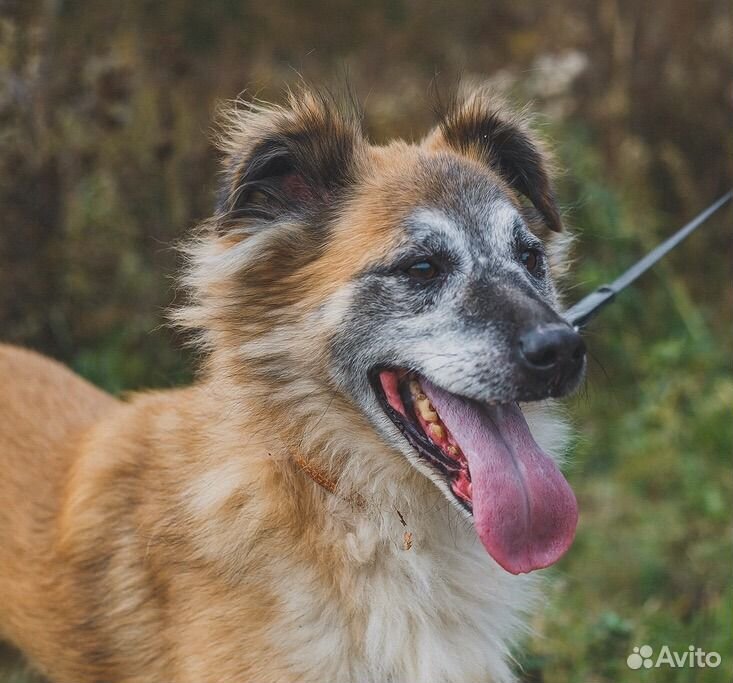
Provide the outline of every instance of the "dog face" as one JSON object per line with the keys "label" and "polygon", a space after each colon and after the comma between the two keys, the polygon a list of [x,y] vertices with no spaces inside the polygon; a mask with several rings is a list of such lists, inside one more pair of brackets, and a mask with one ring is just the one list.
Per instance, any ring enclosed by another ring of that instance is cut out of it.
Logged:
{"label": "dog face", "polygon": [[480,91],[450,113],[419,146],[398,142],[379,148],[365,142],[355,118],[340,113],[327,99],[305,91],[293,97],[287,109],[254,109],[232,116],[225,147],[228,157],[220,208],[199,245],[193,279],[200,300],[193,316],[205,330],[213,355],[239,354],[250,379],[259,377],[276,396],[279,387],[289,392],[296,381],[345,399],[363,413],[384,440],[433,481],[457,507],[473,517],[479,536],[491,555],[511,573],[524,572],[553,563],[570,545],[578,516],[573,495],[554,463],[533,441],[517,403],[565,395],[578,385],[585,367],[583,340],[560,316],[551,272],[553,236],[562,229],[543,154],[522,121],[496,108]]}

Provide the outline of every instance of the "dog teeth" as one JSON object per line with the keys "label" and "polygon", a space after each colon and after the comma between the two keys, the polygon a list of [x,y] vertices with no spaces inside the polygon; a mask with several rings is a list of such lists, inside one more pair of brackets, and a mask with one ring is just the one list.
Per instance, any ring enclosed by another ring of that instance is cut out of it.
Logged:
{"label": "dog teeth", "polygon": [[[445,428],[442,424],[440,417],[428,398],[422,390],[422,388],[417,380],[413,379],[408,382],[409,392],[413,399],[416,412],[423,421],[427,423],[427,431],[429,436],[437,441],[442,441],[446,439],[447,433]],[[447,451],[451,456],[457,457],[461,454],[460,449],[453,445],[447,445]]]}
{"label": "dog teeth", "polygon": [[426,396],[422,399],[416,399],[415,404],[420,415],[427,423],[439,423],[439,418],[437,413]]}
{"label": "dog teeth", "polygon": [[429,428],[430,433],[435,439],[442,440],[445,436],[445,429],[441,425],[437,424],[431,424]]}

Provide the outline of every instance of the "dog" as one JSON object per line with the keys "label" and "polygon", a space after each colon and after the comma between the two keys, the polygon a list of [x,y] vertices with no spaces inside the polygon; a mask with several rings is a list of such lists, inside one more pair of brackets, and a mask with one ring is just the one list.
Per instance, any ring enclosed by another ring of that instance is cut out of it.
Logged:
{"label": "dog", "polygon": [[516,680],[512,653],[539,598],[536,570],[552,564],[570,547],[577,522],[577,503],[557,464],[568,431],[554,400],[575,390],[586,369],[581,336],[564,320],[555,282],[566,262],[567,241],[552,186],[550,159],[525,120],[481,88],[447,109],[437,127],[418,143],[370,144],[361,130],[360,115],[328,95],[303,86],[281,106],[239,103],[224,118],[220,142],[224,163],[218,207],[188,244],[184,283],[190,298],[173,313],[176,323],[191,332],[203,359],[195,385],[114,399],[48,358],[6,345],[0,351],[0,637],[21,651],[41,674],[56,683],[377,683],[506,682]]}

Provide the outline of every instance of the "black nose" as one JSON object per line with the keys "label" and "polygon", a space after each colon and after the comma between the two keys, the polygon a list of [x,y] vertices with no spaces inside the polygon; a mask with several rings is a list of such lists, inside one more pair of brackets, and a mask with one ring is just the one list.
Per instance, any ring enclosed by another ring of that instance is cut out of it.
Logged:
{"label": "black nose", "polygon": [[537,326],[523,333],[519,339],[519,355],[522,363],[526,369],[536,373],[558,375],[562,377],[576,372],[582,365],[585,354],[585,344],[580,335],[570,326],[560,323],[554,323]]}

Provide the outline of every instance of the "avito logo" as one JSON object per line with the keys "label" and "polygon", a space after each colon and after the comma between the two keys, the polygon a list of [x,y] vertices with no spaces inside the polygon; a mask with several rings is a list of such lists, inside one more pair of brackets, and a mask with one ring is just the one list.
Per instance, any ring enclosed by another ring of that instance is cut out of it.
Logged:
{"label": "avito logo", "polygon": [[714,651],[706,652],[700,648],[691,645],[683,652],[672,651],[667,645],[662,646],[655,659],[653,649],[650,645],[634,646],[632,653],[627,658],[628,667],[635,670],[643,668],[658,668],[664,666],[672,668],[715,668],[719,666],[722,659],[720,654]]}

